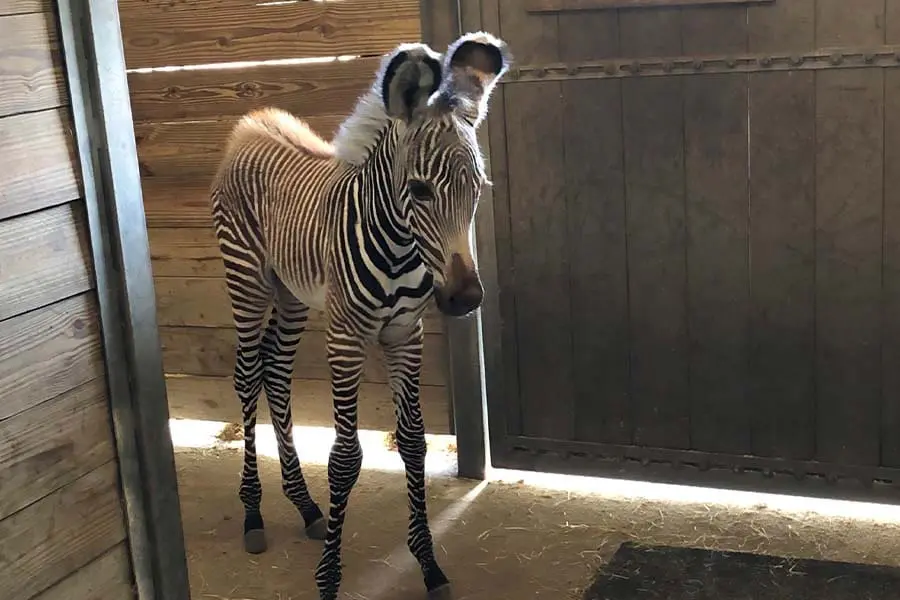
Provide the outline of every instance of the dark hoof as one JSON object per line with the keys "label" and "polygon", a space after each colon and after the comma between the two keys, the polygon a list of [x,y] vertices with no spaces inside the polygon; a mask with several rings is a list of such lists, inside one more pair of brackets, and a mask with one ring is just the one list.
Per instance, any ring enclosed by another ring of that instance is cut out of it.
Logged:
{"label": "dark hoof", "polygon": [[324,517],[320,517],[305,528],[305,532],[308,538],[314,540],[325,540],[327,529],[327,523]]}
{"label": "dark hoof", "polygon": [[428,600],[452,600],[452,593],[451,586],[448,582],[432,590],[428,591]]}
{"label": "dark hoof", "polygon": [[267,551],[267,543],[264,529],[257,529],[248,531],[244,535],[244,547],[246,552],[253,554],[258,554]]}

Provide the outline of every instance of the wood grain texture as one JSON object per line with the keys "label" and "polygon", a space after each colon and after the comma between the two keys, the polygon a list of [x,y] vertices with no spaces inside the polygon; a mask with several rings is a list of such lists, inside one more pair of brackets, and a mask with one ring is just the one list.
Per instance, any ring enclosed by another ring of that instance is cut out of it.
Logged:
{"label": "wood grain texture", "polygon": [[[231,327],[233,323],[230,300],[227,293],[227,287],[224,277],[210,278],[180,277],[157,277],[154,281],[156,291],[157,311],[157,322],[161,326]],[[439,334],[443,332],[442,318],[432,301],[427,308],[423,322],[426,333],[435,333]],[[326,331],[326,319],[323,311],[310,311],[307,329],[313,331]]]}
{"label": "wood grain texture", "polygon": [[816,162],[817,199],[816,212],[817,434],[817,459],[845,464],[875,465],[879,459],[879,435],[881,415],[881,280],[882,276],[884,95],[883,72],[877,70],[850,69],[816,74]]}
{"label": "wood grain texture", "polygon": [[52,13],[34,13],[0,17],[0,56],[5,68],[0,73],[0,117],[23,112],[32,112],[60,106],[68,100],[62,68],[62,58],[55,17]]}
{"label": "wood grain texture", "polygon": [[64,205],[29,214],[0,222],[0,304],[0,320],[43,306],[93,288],[93,273],[86,219],[83,204],[78,201]]}
{"label": "wood grain texture", "polygon": [[623,8],[682,7],[704,6],[772,4],[776,0],[527,0],[528,11],[537,13],[548,12],[582,11],[619,9]]}
{"label": "wood grain texture", "polygon": [[[900,71],[890,70],[885,73],[885,184],[884,195],[883,296],[882,395],[881,461],[883,466],[900,467],[900,375],[900,295]],[[900,11],[894,16],[900,21]]]}
{"label": "wood grain texture", "polygon": [[[749,163],[752,176],[750,180],[750,274],[751,288],[750,403],[753,408],[753,455],[803,460],[815,457],[815,139],[815,73],[798,72],[750,74],[750,114]],[[814,46],[814,0],[778,2],[766,11],[751,10],[749,17],[749,48],[751,52],[786,51]]]}
{"label": "wood grain texture", "polygon": [[132,585],[131,566],[127,542],[120,542],[101,556],[54,585],[34,598],[33,600],[130,600],[137,597]]}
{"label": "wood grain texture", "polygon": [[820,47],[864,45],[875,46],[883,44],[885,39],[885,0],[854,0],[850,3],[843,0],[816,0],[816,43]]}
{"label": "wood grain texture", "polygon": [[[134,125],[142,177],[192,177],[208,186],[221,159],[224,148],[231,131],[237,121],[236,119],[142,123]],[[305,119],[313,129],[325,138],[330,139],[347,115],[325,115]]]}
{"label": "wood grain texture", "polygon": [[174,276],[199,277],[224,277],[224,263],[215,236],[215,231],[211,226],[201,228],[160,228],[148,229],[148,234],[152,268],[154,277]]}
{"label": "wood grain texture", "polygon": [[[690,406],[689,402],[687,306],[684,126],[684,83],[681,77],[623,80],[623,119],[627,216],[629,290],[630,296],[632,418],[634,422],[634,443],[641,445],[674,448],[690,448]],[[621,38],[624,51],[630,56],[679,52],[681,47],[681,13],[668,11],[621,14]]]}
{"label": "wood grain texture", "polygon": [[79,295],[44,308],[0,322],[0,421],[33,407],[104,375],[104,370],[97,308],[93,292]]}
{"label": "wood grain texture", "polygon": [[[211,376],[232,376],[234,368],[236,335],[233,328],[161,327],[160,331],[164,368],[167,374],[181,374]],[[294,377],[301,379],[311,379],[328,380],[330,376],[325,353],[325,337],[323,332],[307,331],[300,342],[295,365]],[[447,385],[443,360],[444,348],[442,336],[435,334],[426,334],[421,381],[423,385]],[[373,383],[387,383],[387,377],[379,351],[371,349],[362,380]]]}
{"label": "wood grain texture", "polygon": [[2,195],[0,206],[0,219],[5,219],[22,213],[60,204],[73,200],[81,194],[81,182],[71,118],[68,109],[53,109],[39,112],[6,117],[0,120],[0,145],[3,149],[3,167],[0,171],[0,188]]}
{"label": "wood grain texture", "polygon": [[[235,394],[231,377],[206,377],[169,375],[167,379],[167,393],[171,418],[197,419],[236,423],[242,423],[240,404]],[[314,427],[333,427],[333,407],[330,382],[324,380],[294,379],[292,385],[293,416],[298,425]],[[362,383],[360,389],[358,409],[361,429],[384,431],[393,431],[396,426],[393,402],[390,389],[387,385],[379,383]],[[420,400],[426,431],[435,434],[449,434],[447,417],[449,401],[447,387],[423,385],[420,389]],[[271,418],[263,391],[259,406],[258,422],[271,423]]]}
{"label": "wood grain texture", "polygon": [[213,226],[209,191],[211,182],[206,178],[188,178],[143,177],[142,182],[142,193],[146,223],[148,228],[161,228],[184,227],[207,228],[212,230]]}
{"label": "wood grain texture", "polygon": [[118,486],[118,470],[115,462],[109,462],[0,522],[0,537],[3,541],[3,552],[0,556],[0,579],[9,598],[31,598],[67,576],[86,566],[125,539],[123,512]]}
{"label": "wood grain texture", "polygon": [[21,509],[115,458],[115,450],[105,380],[95,379],[72,390],[0,422],[0,488],[5,490],[0,499],[0,520]]}
{"label": "wood grain texture", "polygon": [[153,121],[194,120],[228,116],[239,116],[253,109],[272,106],[284,109],[302,117],[330,114],[348,114],[352,112],[360,95],[371,87],[379,62],[378,58],[364,58],[355,60],[311,64],[265,65],[235,69],[211,69],[165,72],[132,72],[128,76],[132,110],[135,121]]}
{"label": "wood grain texture", "polygon": [[[507,144],[510,238],[512,250],[511,263],[506,267],[513,272],[510,293],[515,297],[515,313],[519,399],[522,435],[570,440],[574,435],[575,396],[573,373],[571,307],[560,295],[569,285],[566,190],[564,158],[562,87],[558,81],[506,87],[504,96]],[[504,0],[500,3],[501,29],[510,48],[521,48],[522,63],[558,60],[559,32],[557,19],[529,16],[520,2]]]}
{"label": "wood grain texture", "polygon": [[9,15],[33,13],[45,13],[50,11],[54,7],[52,0],[0,0],[0,15]]}
{"label": "wood grain texture", "polygon": [[351,55],[377,55],[388,51],[400,43],[419,40],[421,35],[418,0],[345,0],[341,2],[302,2],[269,6],[248,2],[223,2],[213,7],[206,6],[209,2],[186,2],[167,10],[140,2],[129,2],[120,8],[125,57],[128,69],[241,61],[259,61],[275,59]]}

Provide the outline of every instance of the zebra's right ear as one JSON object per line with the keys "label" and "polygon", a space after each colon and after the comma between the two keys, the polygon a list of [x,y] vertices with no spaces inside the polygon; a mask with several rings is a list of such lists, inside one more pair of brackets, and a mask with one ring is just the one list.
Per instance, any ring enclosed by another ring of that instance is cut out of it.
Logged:
{"label": "zebra's right ear", "polygon": [[426,106],[428,99],[439,87],[442,77],[442,56],[425,44],[417,43],[400,45],[394,51],[383,58],[380,71],[379,84],[385,109],[389,116],[409,122],[422,107]]}

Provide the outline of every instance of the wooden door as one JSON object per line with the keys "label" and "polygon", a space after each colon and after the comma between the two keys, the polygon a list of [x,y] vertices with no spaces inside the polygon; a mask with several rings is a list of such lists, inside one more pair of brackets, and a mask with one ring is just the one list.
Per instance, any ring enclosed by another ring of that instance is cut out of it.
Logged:
{"label": "wooden door", "polygon": [[892,487],[900,477],[900,133],[900,1],[788,0],[716,3],[692,0],[659,0],[642,7],[622,1],[483,0],[480,23],[509,42],[519,67],[506,77],[492,103],[489,132],[494,193],[491,236],[480,238],[481,254],[496,258],[496,302],[485,307],[485,353],[493,462],[500,467],[615,475],[668,481],[719,483],[755,489],[801,490],[806,493],[897,497]]}

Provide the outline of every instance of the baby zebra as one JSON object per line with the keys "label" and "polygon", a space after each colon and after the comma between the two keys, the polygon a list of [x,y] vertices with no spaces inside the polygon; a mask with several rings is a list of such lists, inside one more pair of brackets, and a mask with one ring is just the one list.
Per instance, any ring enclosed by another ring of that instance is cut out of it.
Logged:
{"label": "baby zebra", "polygon": [[[264,387],[278,441],[284,493],[300,511],[309,538],[326,540],[315,577],[321,600],[336,600],[341,578],[341,536],[348,499],[361,471],[362,453],[358,437],[358,391],[367,348],[376,343],[383,351],[396,408],[396,439],[406,470],[409,510],[408,547],[420,565],[430,598],[449,598],[449,583],[435,559],[426,509],[424,470],[426,448],[419,396],[423,335],[421,316],[432,296],[443,314],[460,318],[479,308],[484,294],[469,242],[476,206],[488,179],[475,132],[485,117],[491,91],[512,61],[505,42],[481,31],[460,37],[442,55],[423,44],[402,44],[383,58],[371,89],[362,96],[332,142],[324,141],[302,121],[276,108],[248,113],[234,129],[211,189],[212,210],[238,336],[234,386],[242,405],[245,440],[244,462],[239,495],[245,507],[244,544],[248,553],[266,550],[255,442],[257,400]],[[328,461],[329,509],[326,519],[308,492],[293,442],[290,385],[296,351],[311,308],[325,312],[327,357],[331,378],[336,436]]]}

